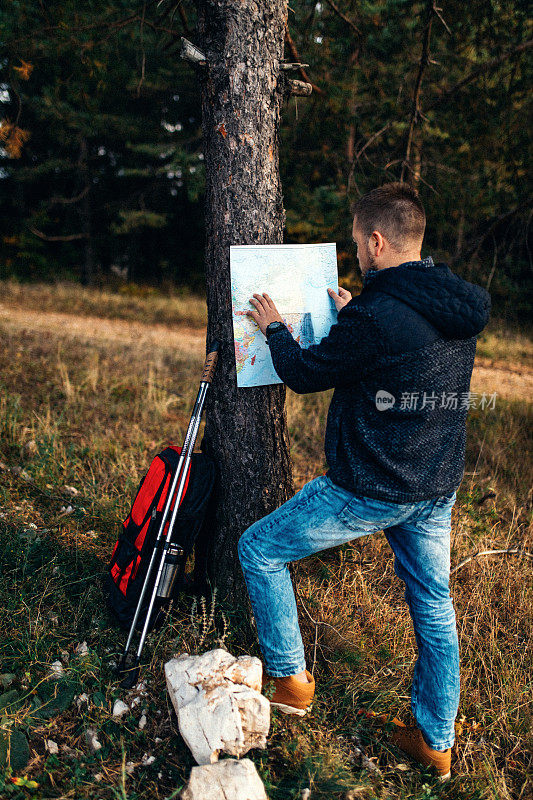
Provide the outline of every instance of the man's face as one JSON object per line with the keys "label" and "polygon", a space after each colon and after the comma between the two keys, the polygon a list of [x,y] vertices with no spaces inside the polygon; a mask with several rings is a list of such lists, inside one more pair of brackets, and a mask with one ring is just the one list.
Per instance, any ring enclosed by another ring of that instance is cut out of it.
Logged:
{"label": "man's face", "polygon": [[358,227],[356,218],[354,218],[352,232],[352,237],[357,249],[357,257],[362,275],[364,276],[368,270],[377,266],[375,257],[373,255],[370,249],[368,237],[366,237]]}

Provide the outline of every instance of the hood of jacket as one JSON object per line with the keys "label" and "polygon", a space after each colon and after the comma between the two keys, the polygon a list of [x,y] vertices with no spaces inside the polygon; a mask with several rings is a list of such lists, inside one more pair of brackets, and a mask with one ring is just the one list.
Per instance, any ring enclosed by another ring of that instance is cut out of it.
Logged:
{"label": "hood of jacket", "polygon": [[410,306],[429,321],[444,337],[454,339],[466,339],[478,334],[485,328],[490,316],[491,301],[489,293],[484,288],[465,280],[452,272],[446,263],[434,263],[430,257],[420,261],[415,261],[380,270],[369,270],[364,277],[363,293],[378,291],[394,296]]}

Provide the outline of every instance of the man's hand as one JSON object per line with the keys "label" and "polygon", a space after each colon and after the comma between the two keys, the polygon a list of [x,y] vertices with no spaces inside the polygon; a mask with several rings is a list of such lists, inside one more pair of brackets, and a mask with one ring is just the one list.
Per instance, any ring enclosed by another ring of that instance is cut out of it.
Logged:
{"label": "man's hand", "polygon": [[247,310],[246,314],[254,319],[259,326],[263,334],[266,335],[266,329],[269,324],[275,321],[279,321],[284,322],[270,297],[265,293],[262,295],[255,293],[249,302],[255,306],[256,311]]}
{"label": "man's hand", "polygon": [[330,296],[334,300],[337,312],[341,310],[352,298],[351,293],[347,290],[339,286],[339,295],[332,289],[328,288],[328,292]]}

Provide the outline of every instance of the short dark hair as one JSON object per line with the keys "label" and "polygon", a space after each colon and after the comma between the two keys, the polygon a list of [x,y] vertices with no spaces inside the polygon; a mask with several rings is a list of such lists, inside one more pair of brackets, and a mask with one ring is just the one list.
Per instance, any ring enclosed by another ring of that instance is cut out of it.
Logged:
{"label": "short dark hair", "polygon": [[382,185],[372,190],[357,201],[354,207],[354,212],[357,227],[362,231],[364,235],[370,237],[374,230],[378,230],[389,242],[394,249],[401,252],[411,243],[417,243],[423,240],[426,222],[425,212],[417,191],[407,183],[393,182]]}

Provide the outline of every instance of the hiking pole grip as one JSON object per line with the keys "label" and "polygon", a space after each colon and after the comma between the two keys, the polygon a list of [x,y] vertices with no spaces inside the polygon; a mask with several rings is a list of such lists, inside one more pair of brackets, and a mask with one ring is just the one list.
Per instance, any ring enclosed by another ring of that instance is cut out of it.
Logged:
{"label": "hiking pole grip", "polygon": [[204,369],[201,380],[203,382],[211,383],[218,359],[219,341],[214,340],[211,346],[204,365]]}

